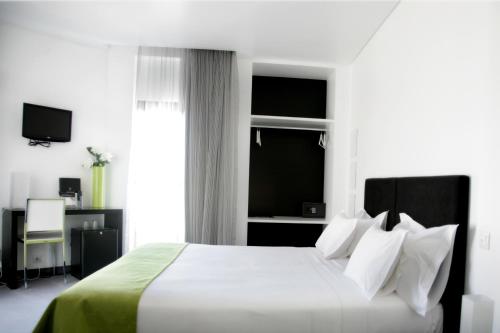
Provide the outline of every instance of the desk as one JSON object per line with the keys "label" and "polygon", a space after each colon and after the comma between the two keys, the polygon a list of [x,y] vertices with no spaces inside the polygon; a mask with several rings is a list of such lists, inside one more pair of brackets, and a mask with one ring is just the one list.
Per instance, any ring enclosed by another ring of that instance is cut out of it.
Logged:
{"label": "desk", "polygon": [[[24,219],[18,219],[25,216],[25,209],[3,209],[2,220],[2,266],[3,280],[11,290],[18,288],[17,265],[18,245],[18,223],[24,223]],[[71,208],[66,208],[66,215],[104,215],[104,227],[109,228],[118,229],[118,257],[122,256],[123,215],[123,209],[110,209],[88,208],[79,209]]]}

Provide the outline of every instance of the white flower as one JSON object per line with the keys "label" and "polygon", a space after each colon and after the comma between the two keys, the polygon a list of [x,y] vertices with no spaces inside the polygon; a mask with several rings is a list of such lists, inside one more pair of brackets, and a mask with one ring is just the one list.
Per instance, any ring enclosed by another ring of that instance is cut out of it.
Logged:
{"label": "white flower", "polygon": [[112,160],[113,156],[111,153],[107,152],[103,153],[102,152],[101,159],[102,160],[109,163]]}
{"label": "white flower", "polygon": [[90,168],[94,166],[103,166],[108,163],[110,163],[113,158],[112,154],[108,152],[104,152],[101,150],[95,147],[86,147],[87,151],[92,155],[92,159],[85,163],[84,164],[85,167],[89,167]]}
{"label": "white flower", "polygon": [[91,159],[86,160],[82,165],[85,168],[92,168],[94,161]]}

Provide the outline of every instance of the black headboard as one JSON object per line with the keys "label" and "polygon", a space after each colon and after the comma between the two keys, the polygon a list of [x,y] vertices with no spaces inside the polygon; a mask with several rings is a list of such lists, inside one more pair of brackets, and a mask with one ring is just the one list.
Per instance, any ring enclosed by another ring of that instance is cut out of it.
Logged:
{"label": "black headboard", "polygon": [[365,209],[370,215],[374,216],[384,211],[390,210],[387,222],[387,230],[391,230],[399,221],[399,213],[406,213],[427,228],[449,224],[459,224],[455,240],[449,280],[441,301],[444,313],[444,333],[459,332],[460,323],[461,299],[464,292],[467,238],[469,214],[469,198],[470,180],[468,176],[458,176],[408,177],[398,178],[377,178],[367,179],[365,183],[365,192],[364,203]]}

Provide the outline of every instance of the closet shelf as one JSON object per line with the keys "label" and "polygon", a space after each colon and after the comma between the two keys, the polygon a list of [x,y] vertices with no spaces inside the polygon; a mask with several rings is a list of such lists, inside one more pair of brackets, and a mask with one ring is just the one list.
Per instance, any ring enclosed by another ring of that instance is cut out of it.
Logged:
{"label": "closet shelf", "polygon": [[329,126],[335,122],[330,119],[313,118],[291,117],[274,116],[260,115],[251,115],[251,126],[261,128],[270,128],[293,129],[304,130],[327,131],[329,130]]}
{"label": "closet shelf", "polygon": [[328,224],[325,218],[308,218],[288,216],[277,216],[273,217],[248,217],[248,222],[272,223],[288,223],[309,224]]}

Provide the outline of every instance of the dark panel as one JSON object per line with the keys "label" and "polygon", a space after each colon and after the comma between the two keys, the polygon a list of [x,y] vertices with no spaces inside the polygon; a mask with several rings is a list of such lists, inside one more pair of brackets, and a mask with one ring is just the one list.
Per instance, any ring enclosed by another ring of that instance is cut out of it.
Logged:
{"label": "dark panel", "polygon": [[395,217],[396,183],[396,178],[379,178],[377,179],[366,179],[365,186],[364,207],[368,214],[375,216],[385,211],[389,211],[387,219],[386,229],[391,230]]}
{"label": "dark panel", "polygon": [[118,256],[120,257],[122,256],[123,242],[122,236],[123,234],[123,210],[106,210],[104,214],[104,228],[116,229],[118,232]]}
{"label": "dark panel", "polygon": [[71,256],[70,260],[71,264],[71,274],[76,277],[80,279],[82,278],[82,233],[81,229],[77,228],[72,228],[71,231],[70,248]]}
{"label": "dark panel", "polygon": [[252,104],[251,113],[258,115],[267,115],[293,117],[320,118],[326,118],[326,104],[327,80],[319,80],[288,78],[257,76],[253,76],[252,87]]}
{"label": "dark panel", "polygon": [[469,195],[470,179],[466,176],[440,176],[436,177],[421,177],[401,178],[397,180],[397,188],[396,211],[400,213],[406,213],[426,227],[434,227],[449,224],[459,224],[456,234],[449,280],[441,301],[444,311],[444,332],[459,332],[460,325],[461,301],[464,291],[466,254],[469,211]]}
{"label": "dark panel", "polygon": [[115,229],[102,229],[92,230],[72,229],[71,235],[72,237],[71,243],[72,263],[72,274],[81,279],[93,273],[111,263],[118,258],[118,231]]}
{"label": "dark panel", "polygon": [[315,131],[272,129],[260,129],[261,133],[262,146],[255,144],[256,129],[252,129],[251,134],[249,192],[249,216],[302,216],[302,202],[323,202],[324,166],[325,150],[318,145],[320,133]]}
{"label": "dark panel", "polygon": [[84,270],[82,275],[87,276],[102,268],[116,260],[118,257],[118,243],[117,230],[92,230],[92,231],[83,231],[82,257]]}
{"label": "dark panel", "polygon": [[389,230],[399,222],[399,213],[406,213],[426,227],[434,227],[449,224],[458,224],[459,226],[456,234],[449,280],[441,302],[444,312],[444,332],[459,332],[461,309],[461,298],[464,292],[465,267],[469,211],[469,201],[470,179],[466,176],[438,176],[434,177],[415,177],[397,178],[367,179],[365,185],[365,209],[372,215],[390,208],[392,203],[393,210],[392,219],[388,220],[387,226]]}
{"label": "dark panel", "polygon": [[9,210],[3,210],[2,219],[2,280],[12,289],[17,288],[18,283],[17,278],[17,214]]}
{"label": "dark panel", "polygon": [[306,247],[314,247],[316,242],[323,230],[323,224],[306,224],[284,223],[268,223],[248,222],[248,235],[247,244],[250,246],[283,246]]}

